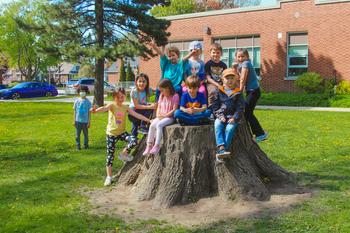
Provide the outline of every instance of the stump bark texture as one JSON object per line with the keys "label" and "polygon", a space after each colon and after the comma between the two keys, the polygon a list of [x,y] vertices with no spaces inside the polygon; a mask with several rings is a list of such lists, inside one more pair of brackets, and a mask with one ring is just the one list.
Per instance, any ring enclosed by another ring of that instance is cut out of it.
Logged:
{"label": "stump bark texture", "polygon": [[269,200],[271,194],[269,189],[271,185],[276,186],[295,182],[293,175],[270,160],[254,141],[245,121],[237,129],[231,148],[231,156],[222,163],[215,162],[215,153],[216,149],[214,129],[214,125],[194,126],[181,126],[177,124],[169,126],[164,129],[163,141],[159,154],[146,157],[142,156],[146,143],[145,137],[141,142],[133,161],[126,163],[117,176],[118,185],[128,186],[131,190],[130,195],[140,201],[153,200],[153,208],[164,208],[196,201],[202,198],[220,195],[225,200],[234,200],[238,199],[249,200]]}

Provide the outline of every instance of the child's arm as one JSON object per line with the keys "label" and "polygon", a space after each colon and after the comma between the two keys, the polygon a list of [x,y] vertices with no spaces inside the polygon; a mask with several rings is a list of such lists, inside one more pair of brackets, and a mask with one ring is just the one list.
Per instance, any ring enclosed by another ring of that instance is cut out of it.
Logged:
{"label": "child's arm", "polygon": [[89,129],[90,127],[91,117],[91,113],[89,110],[88,117],[88,125],[87,125]]}
{"label": "child's arm", "polygon": [[95,104],[93,107],[90,111],[93,113],[97,113],[109,111],[111,108],[112,104],[108,104],[108,105],[97,108],[96,108]]}
{"label": "child's arm", "polygon": [[76,124],[75,122],[76,116],[76,111],[74,107],[73,121],[73,125],[75,128]]}
{"label": "child's arm", "polygon": [[243,67],[241,72],[240,81],[240,91],[243,92],[245,88],[246,84],[249,71],[248,68],[244,67]]}
{"label": "child's arm", "polygon": [[152,110],[157,108],[157,105],[153,103],[154,104],[148,105],[143,105],[139,104],[138,99],[136,98],[132,98],[133,104],[134,102],[135,109],[143,109],[150,110],[150,109]]}
{"label": "child's arm", "polygon": [[189,114],[193,114],[193,109],[186,108],[182,106],[180,106],[180,110],[184,112]]}
{"label": "child's arm", "polygon": [[166,114],[162,116],[164,117],[162,118],[168,118],[173,117],[174,112],[178,109],[178,104],[174,105],[172,110]]}
{"label": "child's arm", "polygon": [[130,115],[142,121],[144,121],[150,123],[150,119],[149,119],[142,115],[129,108],[127,109],[129,110],[127,110]]}
{"label": "child's arm", "polygon": [[153,40],[151,44],[151,45],[153,49],[157,52],[158,55],[163,56],[165,55],[164,51],[165,47],[163,45],[161,50],[160,48],[159,48]]}
{"label": "child's arm", "polygon": [[207,75],[207,82],[212,84],[216,86],[216,87],[220,87],[220,85],[213,79],[212,79],[210,75]]}
{"label": "child's arm", "polygon": [[207,105],[205,104],[203,104],[201,108],[196,108],[192,109],[194,110],[194,113],[199,113],[205,111],[207,109]]}
{"label": "child's arm", "polygon": [[197,50],[193,50],[181,59],[184,61],[187,61],[189,58],[193,56],[193,54],[195,54]]}

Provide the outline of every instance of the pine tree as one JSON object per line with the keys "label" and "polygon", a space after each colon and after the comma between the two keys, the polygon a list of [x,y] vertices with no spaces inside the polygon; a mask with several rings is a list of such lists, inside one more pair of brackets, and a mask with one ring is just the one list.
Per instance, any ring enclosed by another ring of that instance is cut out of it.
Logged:
{"label": "pine tree", "polygon": [[120,65],[120,69],[119,76],[120,74],[119,78],[119,82],[125,82],[126,80],[125,65],[124,60],[123,58],[119,59],[121,60]]}
{"label": "pine tree", "polygon": [[130,62],[128,62],[126,74],[126,81],[129,81],[130,82],[135,80],[135,76],[131,67]]}

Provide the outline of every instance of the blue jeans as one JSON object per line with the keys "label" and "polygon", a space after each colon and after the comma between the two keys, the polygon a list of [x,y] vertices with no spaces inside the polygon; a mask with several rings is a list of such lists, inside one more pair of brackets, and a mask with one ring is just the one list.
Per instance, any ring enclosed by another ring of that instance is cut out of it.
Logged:
{"label": "blue jeans", "polygon": [[76,120],[75,124],[76,128],[76,145],[80,147],[80,137],[81,131],[83,131],[84,137],[84,146],[88,146],[88,123],[84,123],[78,122]]}
{"label": "blue jeans", "polygon": [[189,125],[198,125],[202,124],[203,120],[207,119],[210,117],[211,113],[210,109],[209,111],[208,109],[202,112],[198,113],[192,115],[184,112],[179,109],[177,109],[174,114],[174,118],[179,119],[180,122]]}
{"label": "blue jeans", "polygon": [[224,146],[225,148],[225,150],[229,150],[231,144],[237,127],[239,125],[236,122],[232,124],[226,123],[221,122],[219,119],[216,119],[214,124],[215,128],[215,132],[216,142],[217,147]]}
{"label": "blue jeans", "polygon": [[[128,115],[129,120],[132,122],[132,126],[131,135],[133,135],[137,140],[138,132],[138,128],[146,123],[130,115]],[[136,112],[146,117],[146,118],[150,118],[152,115],[154,110],[150,109],[135,109],[135,113]]]}
{"label": "blue jeans", "polygon": [[[174,86],[175,92],[179,95],[179,99],[181,99],[182,93],[182,86],[180,85],[176,86]],[[156,90],[156,102],[158,102],[160,94],[160,92],[158,88]]]}

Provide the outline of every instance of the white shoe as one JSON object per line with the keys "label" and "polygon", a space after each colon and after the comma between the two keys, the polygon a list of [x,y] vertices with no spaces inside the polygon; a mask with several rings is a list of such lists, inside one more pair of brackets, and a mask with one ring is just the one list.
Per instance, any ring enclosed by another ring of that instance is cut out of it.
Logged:
{"label": "white shoe", "polygon": [[127,160],[127,155],[126,155],[122,152],[121,152],[118,157],[119,159],[120,160],[124,162],[128,161]]}
{"label": "white shoe", "polygon": [[112,182],[112,178],[113,177],[107,176],[104,183],[104,186],[110,186]]}
{"label": "white shoe", "polygon": [[131,161],[135,158],[133,156],[128,154],[126,157],[126,161],[130,162]]}

